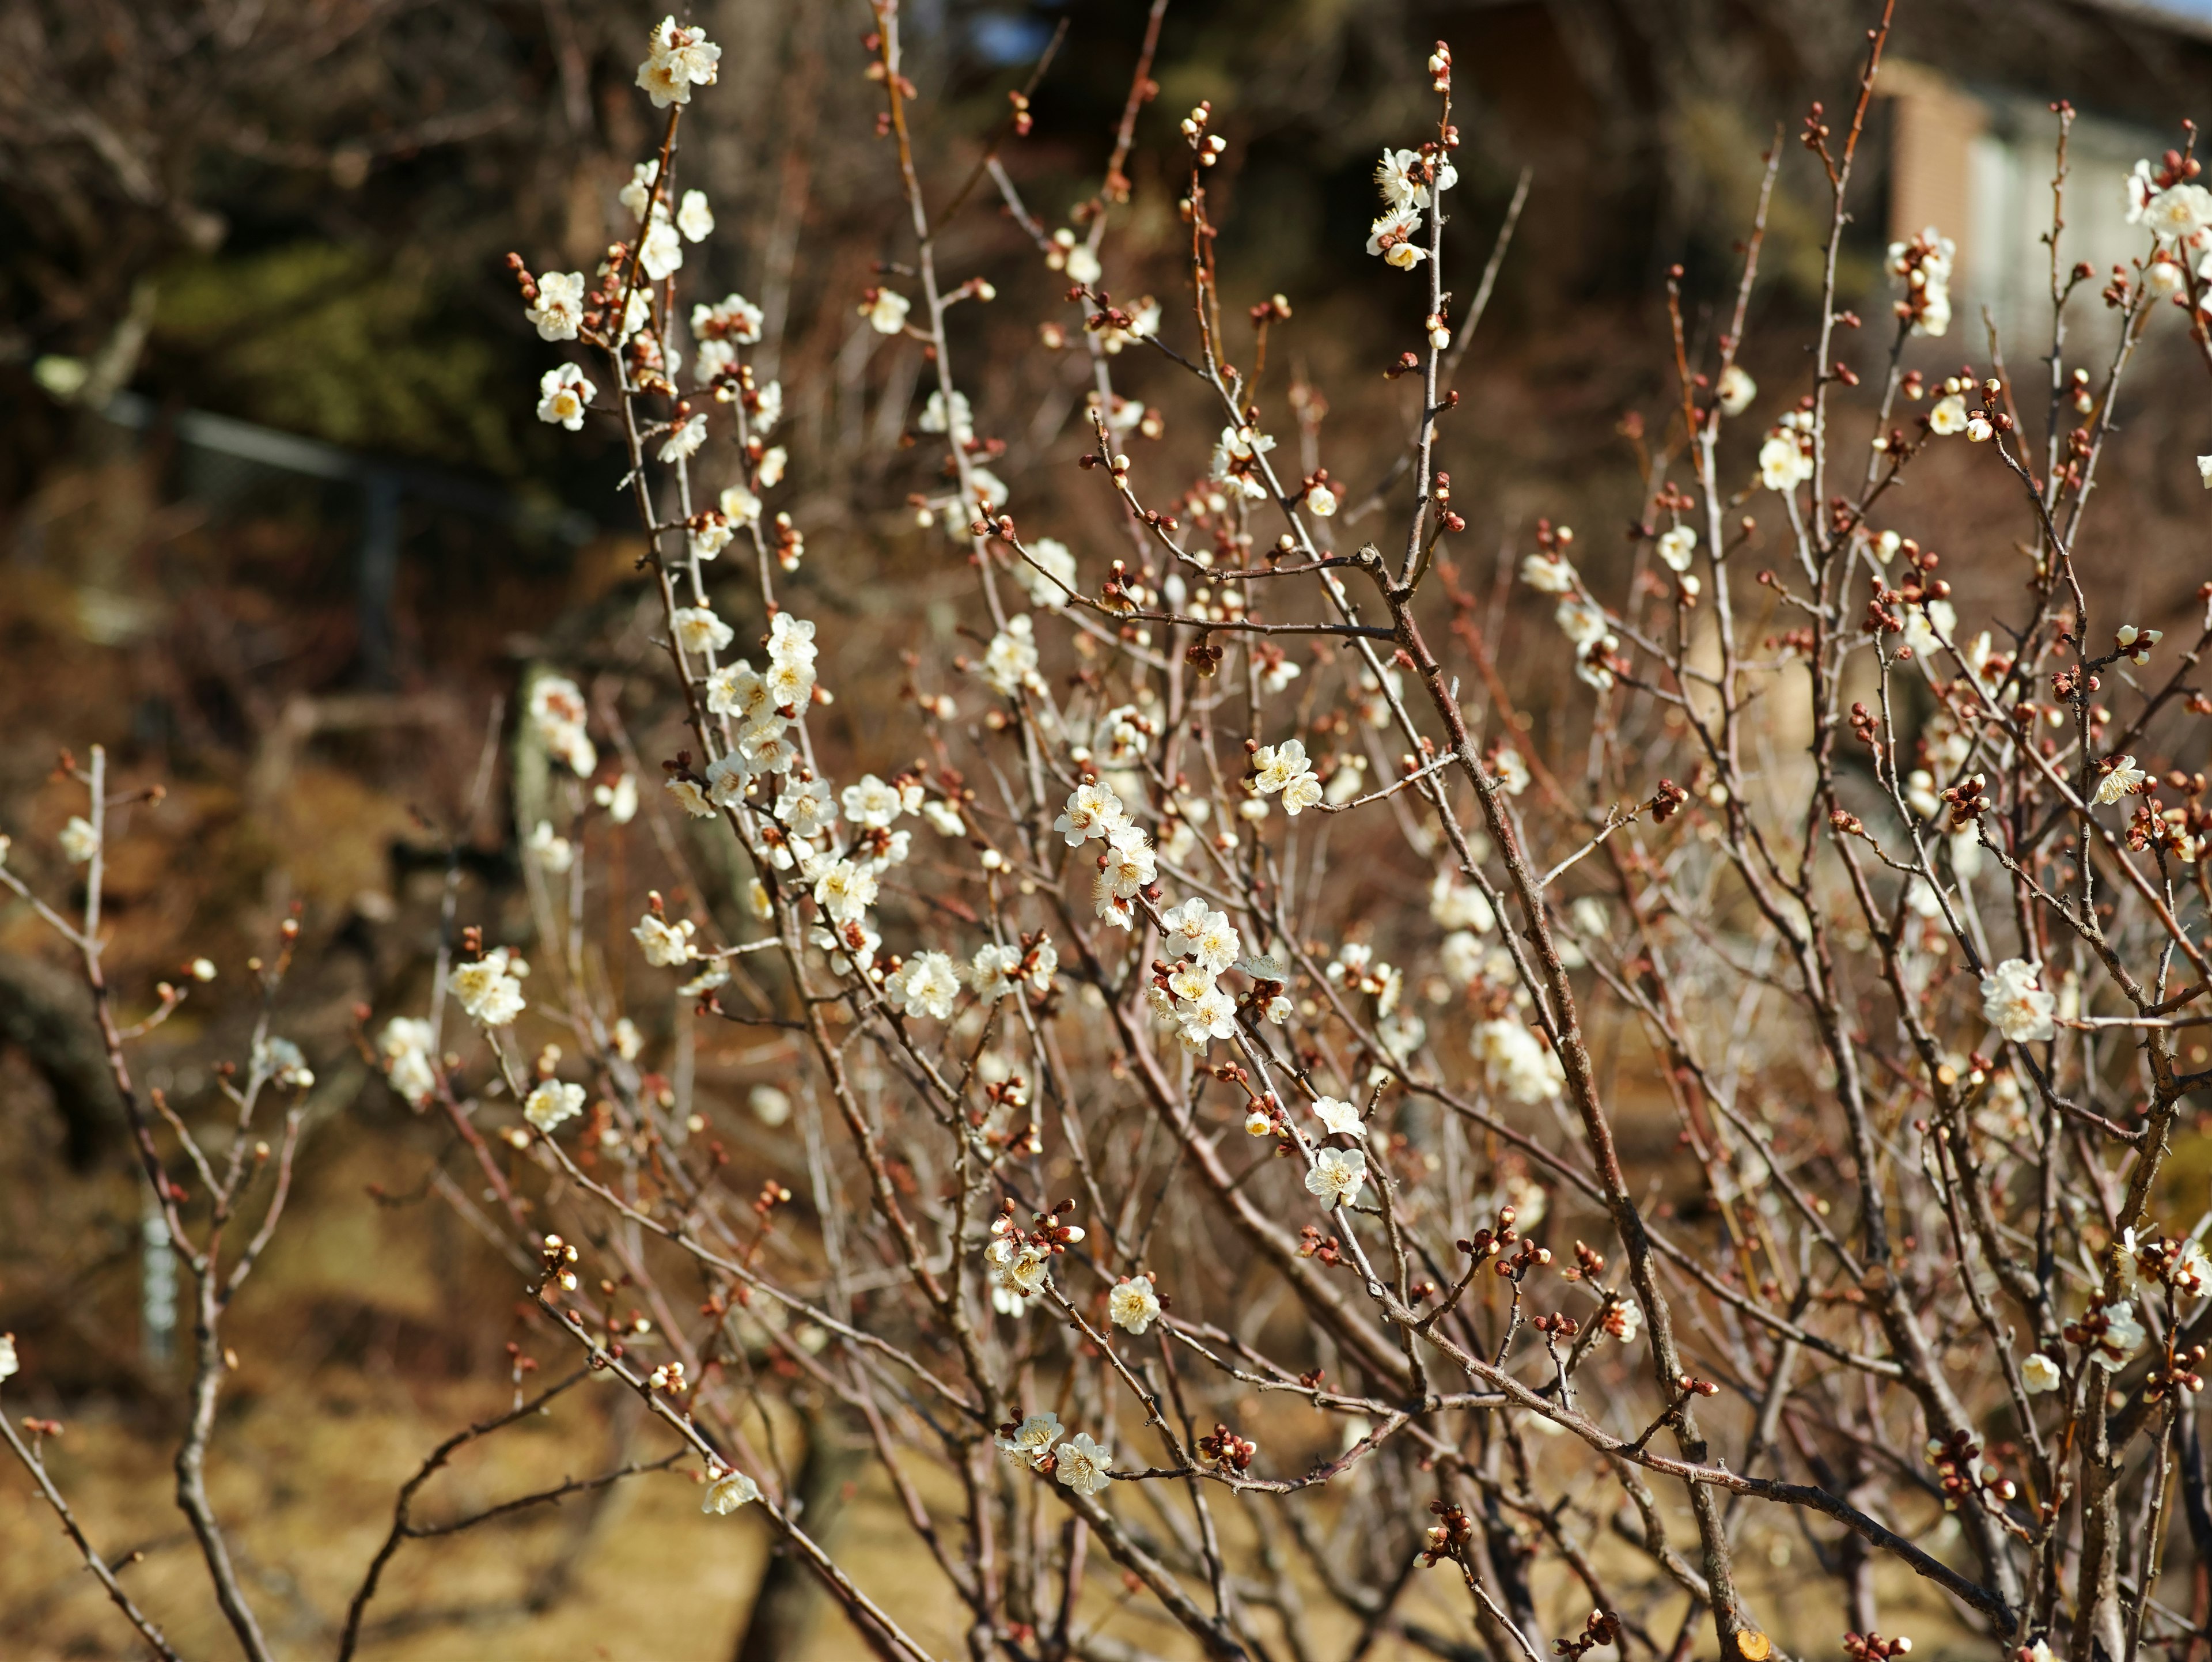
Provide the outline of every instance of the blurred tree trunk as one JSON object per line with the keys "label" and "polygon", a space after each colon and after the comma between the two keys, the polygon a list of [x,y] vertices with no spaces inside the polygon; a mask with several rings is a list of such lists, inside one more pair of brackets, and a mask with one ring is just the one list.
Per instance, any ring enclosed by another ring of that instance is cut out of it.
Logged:
{"label": "blurred tree trunk", "polygon": [[74,977],[31,958],[0,953],[0,1044],[18,1048],[47,1085],[65,1124],[67,1156],[73,1167],[82,1171],[94,1164],[115,1140],[122,1126],[121,1111],[84,989]]}
{"label": "blurred tree trunk", "polygon": [[[857,1481],[865,1463],[863,1444],[847,1435],[834,1407],[818,1403],[803,1409],[806,1450],[793,1489],[797,1520],[814,1540],[834,1553],[834,1537],[849,1485]],[[779,1547],[772,1552],[750,1614],[734,1651],[734,1662],[786,1662],[798,1655],[823,1599],[812,1572],[796,1555]]]}

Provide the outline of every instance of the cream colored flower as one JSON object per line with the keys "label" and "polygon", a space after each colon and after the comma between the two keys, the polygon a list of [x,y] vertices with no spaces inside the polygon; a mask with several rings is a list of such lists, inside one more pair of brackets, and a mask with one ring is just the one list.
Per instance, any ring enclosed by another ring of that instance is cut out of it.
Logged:
{"label": "cream colored flower", "polygon": [[1059,1482],[1083,1495],[1094,1495],[1110,1484],[1110,1452],[1097,1444],[1088,1434],[1079,1434],[1072,1440],[1059,1445],[1056,1452],[1056,1475]]}
{"label": "cream colored flower", "polygon": [[1140,1275],[1121,1280],[1109,1294],[1109,1312],[1112,1323],[1135,1336],[1142,1336],[1161,1312],[1161,1305],[1151,1280]]}
{"label": "cream colored flower", "polygon": [[586,1094],[583,1086],[550,1080],[541,1082],[529,1095],[523,1106],[524,1117],[539,1131],[549,1135],[559,1125],[581,1111]]}
{"label": "cream colored flower", "polygon": [[712,1476],[706,1488],[702,1502],[702,1513],[712,1515],[726,1515],[761,1498],[762,1492],[751,1477],[735,1470],[726,1470]]}

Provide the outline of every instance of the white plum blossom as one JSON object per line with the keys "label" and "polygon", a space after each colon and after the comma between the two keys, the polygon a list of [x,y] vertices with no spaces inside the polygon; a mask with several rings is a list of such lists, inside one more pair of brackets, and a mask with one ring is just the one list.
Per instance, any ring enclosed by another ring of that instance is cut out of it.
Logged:
{"label": "white plum blossom", "polygon": [[1309,762],[1305,749],[1301,740],[1292,737],[1278,746],[1262,746],[1254,754],[1255,787],[1262,796],[1282,792],[1285,812],[1292,817],[1322,800],[1324,790]]}
{"label": "white plum blossom", "polygon": [[2179,183],[2160,192],[2150,198],[2142,211],[2141,220],[2159,240],[2186,243],[2212,224],[2212,191],[2195,183]]}
{"label": "white plum blossom", "polygon": [[1056,1475],[1059,1482],[1082,1495],[1094,1495],[1109,1485],[1110,1452],[1097,1444],[1088,1434],[1079,1434],[1071,1440],[1060,1444],[1056,1451]]}
{"label": "white plum blossom", "polygon": [[1955,638],[1957,628],[1956,611],[1948,600],[1932,599],[1905,608],[1902,641],[1917,657],[1929,658],[1941,648],[1944,642]]}
{"label": "white plum blossom", "polygon": [[741,483],[726,487],[720,493],[719,508],[725,519],[733,525],[754,523],[762,511],[761,500],[748,488]]}
{"label": "white plum blossom", "polygon": [[677,227],[685,239],[695,243],[704,241],[714,230],[715,222],[708,197],[703,191],[693,189],[684,192],[675,219]]}
{"label": "white plum blossom", "polygon": [[636,84],[647,91],[656,109],[689,102],[692,86],[714,84],[722,49],[705,40],[702,31],[678,27],[671,15],[652,32],[647,56],[638,69]]}
{"label": "white plum blossom", "polygon": [[810,839],[835,823],[837,807],[836,794],[829,780],[817,778],[789,782],[776,804],[776,813],[793,836]]}
{"label": "white plum blossom", "polygon": [[541,339],[548,342],[575,339],[580,325],[586,284],[581,273],[547,272],[534,279],[538,293],[536,302],[525,311],[526,319],[535,326]]}
{"label": "white plum blossom", "polygon": [[2122,1300],[2096,1308],[2090,1313],[2102,1318],[2103,1327],[2088,1346],[2087,1360],[2094,1365],[2107,1371],[2116,1371],[2143,1347],[2148,1336],[2130,1302]]}
{"label": "white plum blossom", "polygon": [[1952,435],[1965,431],[1970,423],[1964,399],[1960,394],[1950,393],[1940,399],[1931,408],[1928,418],[1931,432],[1939,435]]}
{"label": "white plum blossom", "polygon": [[1327,1096],[1316,1098],[1312,1111],[1329,1134],[1358,1137],[1364,1129],[1360,1114],[1356,1104]]}
{"label": "white plum blossom", "polygon": [[1777,431],[1770,435],[1762,444],[1758,458],[1761,482],[1767,489],[1786,494],[1813,477],[1812,458],[1805,453],[1795,431]]}
{"label": "white plum blossom", "polygon": [[1577,585],[1577,574],[1571,563],[1553,552],[1545,551],[1529,555],[1522,560],[1520,569],[1521,581],[1541,593],[1558,594],[1571,594]]}
{"label": "white plum blossom", "polygon": [[947,434],[963,443],[973,435],[973,419],[970,402],[965,394],[956,389],[951,395],[951,417],[948,423],[945,394],[941,389],[932,392],[922,413],[916,420],[917,429],[923,433]]}
{"label": "white plum blossom", "polygon": [[[1418,150],[1384,149],[1373,175],[1387,205],[1395,210],[1425,209],[1431,204],[1431,185],[1421,176],[1422,156]],[[1451,188],[1456,182],[1455,170],[1447,162],[1439,164],[1436,186],[1438,190]]]}
{"label": "white plum blossom", "polygon": [[2037,1351],[2031,1354],[2022,1361],[2021,1367],[2021,1384],[2029,1394],[2040,1394],[2056,1391],[2061,1384],[2061,1373],[2056,1362],[2045,1354]]}
{"label": "white plum blossom", "polygon": [[665,788],[691,817],[707,819],[717,817],[717,805],[713,796],[696,782],[688,778],[676,777],[665,782]]}
{"label": "white plum blossom", "polygon": [[2131,754],[2124,754],[2112,760],[2097,786],[2092,798],[2094,805],[2106,806],[2119,802],[2136,792],[2148,778],[2148,771],[2136,765],[2136,758]]}
{"label": "white plum blossom", "polygon": [[675,225],[667,218],[665,206],[656,204],[653,216],[642,240],[638,258],[646,277],[655,284],[665,281],[684,265],[684,258],[682,240]]}
{"label": "white plum blossom", "polygon": [[1507,1016],[1478,1023],[1470,1037],[1470,1049],[1483,1067],[1486,1086],[1516,1102],[1531,1105],[1558,1098],[1563,1089],[1565,1075],[1556,1055],[1530,1029]]}
{"label": "white plum blossom", "polygon": [[750,1503],[760,1500],[762,1493],[755,1481],[744,1473],[734,1470],[725,1470],[712,1477],[705,1488],[702,1512],[710,1515],[726,1515]]}
{"label": "white plum blossom", "polygon": [[1421,227],[1421,216],[1413,209],[1393,209],[1376,217],[1370,225],[1370,233],[1365,246],[1367,253],[1382,257],[1390,266],[1408,271],[1427,257],[1427,252],[1414,240]]}
{"label": "white plum blossom", "polygon": [[1063,812],[1055,821],[1054,830],[1063,836],[1069,847],[1075,847],[1092,837],[1107,838],[1127,823],[1127,812],[1118,795],[1107,785],[1094,782],[1079,785],[1069,796]]}
{"label": "white plum blossom", "polygon": [[911,303],[903,295],[894,289],[884,288],[873,290],[858,311],[876,333],[889,336],[896,336],[904,331]]}
{"label": "white plum blossom", "polygon": [[393,1090],[411,1105],[420,1106],[437,1092],[438,1073],[430,1054],[435,1038],[430,1023],[424,1020],[400,1017],[387,1021],[376,1045],[387,1078]]}
{"label": "white plum blossom", "polygon": [[1276,440],[1248,426],[1229,427],[1223,427],[1212,454],[1209,477],[1255,501],[1266,501],[1270,492],[1260,473],[1260,458],[1275,447]]}
{"label": "white plum blossom", "polygon": [[677,643],[689,654],[698,655],[727,648],[734,639],[734,630],[708,607],[701,606],[677,608],[670,616]]}
{"label": "white plum blossom", "polygon": [[672,464],[690,459],[703,447],[707,435],[707,417],[702,413],[693,415],[673,427],[658,452],[658,460],[664,464]]}
{"label": "white plum blossom", "polygon": [[658,178],[659,163],[657,156],[635,165],[632,178],[618,193],[618,200],[632,216],[641,220],[646,217],[653,198],[653,188]]}
{"label": "white plum blossom", "polygon": [[984,1251],[995,1288],[1019,1301],[1039,1294],[1049,1279],[1049,1257],[1041,1247],[999,1236],[990,1242]]}
{"label": "white plum blossom", "polygon": [[1739,365],[1731,363],[1722,374],[1716,387],[1717,402],[1723,414],[1731,417],[1740,415],[1756,399],[1758,388],[1753,378]]}
{"label": "white plum blossom", "polygon": [[0,1332],[0,1382],[15,1376],[21,1369],[14,1334]]}
{"label": "white plum blossom", "polygon": [[82,816],[72,816],[64,825],[58,838],[60,848],[66,860],[74,864],[88,864],[101,849],[100,834],[94,825]]}
{"label": "white plum blossom", "polygon": [[595,396],[596,387],[575,364],[564,363],[545,373],[540,381],[541,396],[536,411],[540,421],[574,431],[580,430],[590,400]]}
{"label": "white plum blossom", "polygon": [[1029,1416],[1010,1429],[1001,1431],[995,1439],[996,1445],[1010,1459],[1035,1470],[1052,1453],[1053,1448],[1064,1434],[1064,1428],[1055,1414],[1049,1412]]}
{"label": "white plum blossom", "polygon": [[1077,587],[1077,566],[1074,556],[1065,543],[1052,538],[1038,538],[1024,545],[1028,559],[1017,563],[1013,573],[1027,591],[1034,605],[1048,608],[1060,608],[1066,606],[1071,592],[1080,593]]}
{"label": "white plum blossom", "polygon": [[1305,1187],[1330,1209],[1352,1201],[1368,1176],[1366,1154],[1359,1149],[1346,1151],[1324,1148],[1317,1153],[1314,1165],[1305,1175]]}
{"label": "white plum blossom", "polygon": [[1980,981],[1984,1017],[2009,1041],[2019,1044],[2045,1041],[2053,1038],[2056,995],[2040,989],[2037,967],[2019,958],[2004,960]]}
{"label": "white plum blossom", "polygon": [[962,982],[952,959],[942,952],[921,952],[908,959],[884,983],[886,1000],[892,1009],[916,1016],[926,1015],[939,1020],[950,1020]]}
{"label": "white plum blossom", "polygon": [[986,943],[976,949],[968,971],[968,979],[979,1001],[991,1003],[1013,990],[1016,983],[1012,978],[1020,967],[1023,953],[1015,947]]}
{"label": "white plum blossom", "polygon": [[519,978],[527,973],[527,965],[501,947],[475,960],[458,966],[452,971],[451,988],[466,1014],[486,1028],[510,1025],[526,1008]]}
{"label": "white plum blossom", "polygon": [[582,1111],[586,1093],[583,1086],[550,1079],[538,1084],[527,1097],[523,1106],[524,1117],[538,1130],[549,1135],[557,1126]]}
{"label": "white plum blossom", "polygon": [[1678,526],[1662,533],[1657,539],[1656,546],[1659,555],[1669,569],[1678,573],[1687,572],[1697,545],[1697,534],[1692,527]]}
{"label": "white plum blossom", "polygon": [[1462,882],[1455,872],[1445,868],[1438,870],[1433,878],[1430,892],[1429,910],[1431,919],[1448,930],[1470,930],[1477,934],[1486,933],[1495,925],[1495,914],[1486,898],[1473,885]]}
{"label": "white plum blossom", "polygon": [[1015,614],[994,637],[985,654],[981,672],[987,683],[1002,695],[1012,697],[1036,680],[1038,658],[1031,619],[1025,614]]}
{"label": "white plum blossom", "polygon": [[843,858],[823,860],[811,868],[813,899],[827,916],[840,924],[860,922],[878,897],[879,879],[873,867]]}
{"label": "white plum blossom", "polygon": [[1114,1288],[1109,1298],[1109,1316],[1113,1324],[1135,1336],[1141,1336],[1161,1313],[1161,1305],[1151,1279],[1140,1275],[1121,1279]]}
{"label": "white plum blossom", "polygon": [[872,773],[864,776],[857,783],[846,787],[840,795],[846,820],[855,826],[868,828],[886,828],[892,825],[904,809],[904,799],[899,790]]}
{"label": "white plum blossom", "polygon": [[756,344],[760,340],[764,315],[763,309],[733,291],[715,305],[695,304],[690,315],[691,333],[701,341],[714,339],[740,344]]}
{"label": "white plum blossom", "polygon": [[553,758],[566,763],[579,777],[586,776],[597,767],[597,754],[586,730],[587,707],[575,683],[562,676],[547,674],[538,677],[532,685],[530,711],[533,729]]}
{"label": "white plum blossom", "polygon": [[1340,500],[1327,483],[1317,481],[1310,487],[1304,498],[1307,510],[1318,517],[1331,517],[1337,510]]}
{"label": "white plum blossom", "polygon": [[691,942],[696,927],[688,919],[672,923],[661,916],[649,912],[642,916],[632,933],[649,964],[658,967],[673,967],[688,963],[695,954]]}
{"label": "white plum blossom", "polygon": [[1555,612],[1555,622],[1578,652],[1605,638],[1608,629],[1606,615],[1600,608],[1579,598],[1571,598],[1561,602]]}
{"label": "white plum blossom", "polygon": [[574,849],[569,840],[555,833],[550,822],[540,819],[526,845],[526,852],[548,874],[557,875],[566,874],[572,867]]}

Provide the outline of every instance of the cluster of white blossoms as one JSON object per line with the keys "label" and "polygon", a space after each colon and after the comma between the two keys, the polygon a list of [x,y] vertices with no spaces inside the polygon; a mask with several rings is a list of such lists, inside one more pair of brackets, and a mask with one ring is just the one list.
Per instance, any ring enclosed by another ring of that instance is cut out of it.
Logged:
{"label": "cluster of white blossoms", "polygon": [[636,84],[646,90],[656,109],[689,102],[692,87],[715,84],[721,48],[708,41],[700,29],[679,27],[671,15],[653,30],[647,56],[638,69]]}
{"label": "cluster of white blossoms", "polygon": [[424,1020],[400,1017],[388,1020],[378,1041],[378,1056],[392,1088],[412,1106],[421,1107],[436,1093],[439,1075],[431,1054],[435,1038],[430,1023]]}
{"label": "cluster of white blossoms", "polygon": [[1939,338],[1946,332],[1952,315],[1948,284],[1955,254],[1955,244],[1930,226],[1913,239],[1890,243],[1886,263],[1889,274],[1901,282],[1905,292],[1896,305],[1899,317],[1910,320],[1911,333]]}
{"label": "cluster of white blossoms", "polygon": [[950,1020],[963,982],[955,961],[944,952],[927,951],[914,954],[884,980],[885,1000],[893,1010],[915,1016],[926,1015],[940,1021]]}
{"label": "cluster of white blossoms", "polygon": [[450,986],[467,1016],[489,1029],[512,1024],[526,1007],[520,980],[529,973],[526,963],[505,947],[497,947],[474,961],[457,966],[452,972]]}
{"label": "cluster of white blossoms", "polygon": [[1203,1052],[1212,1040],[1231,1038],[1236,1030],[1237,1001],[1217,983],[1217,977],[1237,963],[1243,949],[1238,933],[1226,913],[1209,908],[1202,898],[1193,898],[1160,915],[1167,930],[1167,951],[1180,954],[1166,963],[1164,973],[1157,975],[1146,995],[1158,1021],[1176,1031],[1179,1042],[1193,1055]]}
{"label": "cluster of white blossoms", "polygon": [[576,684],[564,677],[549,674],[539,676],[532,685],[529,712],[537,736],[554,759],[565,763],[578,776],[587,776],[597,766],[597,752],[586,733],[587,707]]}
{"label": "cluster of white blossoms", "polygon": [[2117,1372],[2146,1344],[2148,1336],[2130,1301],[2121,1300],[2091,1308],[2081,1321],[2066,1330],[2069,1336],[2077,1336],[2091,1364],[2107,1372]]}
{"label": "cluster of white blossoms", "polygon": [[1262,796],[1280,793],[1286,814],[1292,817],[1323,801],[1324,792],[1321,781],[1310,765],[1303,742],[1293,737],[1276,746],[1261,746],[1253,754],[1252,788]]}
{"label": "cluster of white blossoms", "polygon": [[1252,501],[1265,501],[1272,495],[1265,480],[1260,458],[1276,447],[1276,440],[1249,426],[1224,427],[1212,453],[1209,478]]}
{"label": "cluster of white blossoms", "polygon": [[[1050,1254],[1046,1247],[1024,1238],[1010,1216],[1002,1215],[994,1221],[983,1256],[990,1274],[994,1306],[1001,1313],[1017,1317],[1026,1310],[1029,1300],[1040,1294],[1049,1279]],[[1072,1239],[1080,1240],[1082,1231],[1073,1227]]]}
{"label": "cluster of white blossoms", "polygon": [[1015,575],[1036,606],[1050,609],[1064,608],[1072,594],[1079,594],[1077,561],[1066,543],[1052,538],[1038,538],[1024,545],[1028,559],[1016,563]]}
{"label": "cluster of white blossoms", "polygon": [[1614,683],[1614,674],[1608,661],[1620,644],[1603,609],[1579,595],[1571,595],[1561,601],[1554,613],[1555,621],[1575,650],[1577,677],[1599,691],[1607,691]]}
{"label": "cluster of white blossoms", "polygon": [[2047,1041],[2054,1038],[2057,995],[2040,988],[2038,967],[2018,958],[2004,960],[1980,981],[1984,1016],[2007,1040],[2018,1044]]}
{"label": "cluster of white blossoms", "polygon": [[2212,1288],[2212,1259],[2196,1236],[2173,1238],[2147,1233],[2139,1238],[2136,1229],[2129,1228],[2113,1243],[2115,1263],[2121,1288],[2132,1298],[2167,1287],[2187,1300],[2201,1300]]}
{"label": "cluster of white blossoms", "polygon": [[[680,777],[670,780],[666,787],[692,816],[706,818],[742,802],[759,782],[791,773],[799,761],[799,749],[789,734],[814,697],[817,680],[813,623],[780,612],[773,621],[769,643],[769,669],[763,674],[744,658],[718,667],[706,678],[707,705],[712,714],[731,719],[731,749],[705,769],[704,782]],[[678,638],[693,650],[727,645],[735,634],[705,608],[684,608],[678,613]],[[801,839],[814,834],[813,794],[802,790],[800,813],[810,822],[805,829],[793,828]]]}
{"label": "cluster of white blossoms", "polygon": [[1135,916],[1133,899],[1157,880],[1156,854],[1146,834],[1130,820],[1120,798],[1110,787],[1091,782],[1072,792],[1053,829],[1073,849],[1096,837],[1105,844],[1092,888],[1096,915],[1112,927],[1132,929]]}
{"label": "cluster of white blossoms", "polygon": [[1072,228],[1065,227],[1056,229],[1048,239],[1044,256],[1048,269],[1065,273],[1073,283],[1088,286],[1099,281],[1103,270],[1096,251]]}
{"label": "cluster of white blossoms", "polygon": [[657,911],[645,914],[631,933],[649,964],[658,967],[672,967],[687,964],[694,955],[693,939],[696,926],[689,919],[672,922]]}
{"label": "cluster of white blossoms", "polygon": [[1508,1016],[1477,1023],[1470,1036],[1470,1050],[1481,1066],[1486,1087],[1517,1103],[1531,1105],[1557,1098],[1564,1088],[1565,1075],[1558,1056],[1532,1030]]}
{"label": "cluster of white blossoms", "polygon": [[1398,269],[1410,270],[1428,256],[1417,241],[1422,225],[1421,211],[1433,206],[1437,197],[1457,184],[1455,168],[1432,146],[1425,145],[1421,150],[1385,149],[1373,174],[1384,204],[1384,212],[1373,221],[1365,250]]}
{"label": "cluster of white blossoms", "polygon": [[548,1079],[540,1082],[526,1098],[522,1110],[525,1118],[540,1132],[550,1135],[556,1127],[581,1112],[586,1093],[581,1085]]}
{"label": "cluster of white blossoms", "polygon": [[2145,224],[2160,244],[2193,252],[2203,250],[2212,239],[2212,190],[2184,179],[2161,184],[2162,174],[2154,174],[2148,160],[2139,160],[2125,181],[2128,201],[2127,222]]}
{"label": "cluster of white blossoms", "polygon": [[995,1439],[997,1446],[1009,1459],[1036,1471],[1053,1470],[1060,1482],[1083,1495],[1095,1495],[1110,1483],[1110,1453],[1085,1433],[1063,1441],[1065,1429],[1056,1415],[1048,1411],[1029,1416],[1018,1424],[1002,1429]]}
{"label": "cluster of white blossoms", "polygon": [[987,683],[1001,696],[1014,697],[1025,689],[1040,693],[1045,690],[1038,672],[1039,659],[1031,619],[1025,614],[1016,614],[995,634],[986,652],[980,671]]}
{"label": "cluster of white blossoms", "polygon": [[1762,484],[1769,490],[1786,494],[1811,479],[1814,471],[1811,434],[1812,417],[1808,411],[1795,410],[1784,412],[1763,442],[1757,457]]}

